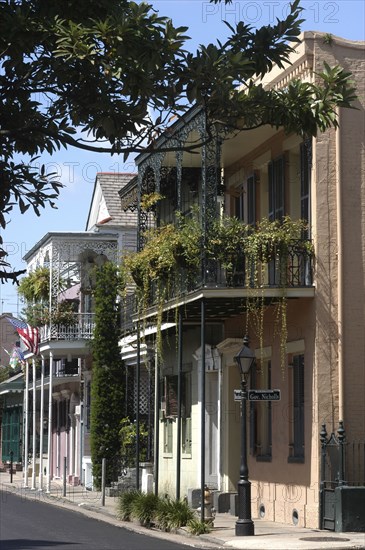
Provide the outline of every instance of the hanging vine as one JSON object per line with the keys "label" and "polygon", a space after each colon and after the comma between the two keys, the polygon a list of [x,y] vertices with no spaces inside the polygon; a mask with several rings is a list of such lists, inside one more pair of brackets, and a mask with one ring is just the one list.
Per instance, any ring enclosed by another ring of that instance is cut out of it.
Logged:
{"label": "hanging vine", "polygon": [[[286,313],[287,309],[286,289],[288,285],[288,259],[295,241],[297,251],[303,251],[309,256],[313,254],[313,244],[308,240],[303,238],[308,225],[302,220],[293,220],[288,215],[280,221],[264,218],[255,227],[245,224],[236,218],[228,217],[214,221],[205,243],[206,259],[218,262],[225,272],[227,286],[241,286],[247,289],[246,319],[257,335],[260,348],[264,348],[264,323],[266,307],[265,288],[273,284],[270,278],[274,277],[274,286],[282,289],[282,295],[278,300],[276,319],[276,334],[280,334],[280,352],[282,369],[285,364],[287,329]],[[161,357],[161,326],[165,302],[191,288],[195,288],[200,274],[201,250],[203,233],[197,216],[184,217],[177,213],[177,225],[169,224],[145,232],[145,246],[140,252],[129,255],[125,260],[124,266],[136,286],[140,314],[144,319],[146,312],[153,304],[156,308],[157,340],[157,353]]]}

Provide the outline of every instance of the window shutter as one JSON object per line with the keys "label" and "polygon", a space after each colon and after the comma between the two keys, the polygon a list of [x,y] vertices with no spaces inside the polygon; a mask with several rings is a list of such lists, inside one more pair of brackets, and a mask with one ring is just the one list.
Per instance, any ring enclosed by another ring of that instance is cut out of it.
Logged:
{"label": "window shutter", "polygon": [[253,175],[247,179],[247,223],[250,225],[255,225],[256,221],[256,180],[255,175]]}
{"label": "window shutter", "polygon": [[298,355],[293,357],[293,409],[294,431],[294,456],[300,457],[304,456],[304,355]]}
{"label": "window shutter", "polygon": [[285,213],[285,167],[284,156],[283,156],[269,163],[268,169],[269,181],[269,219],[270,221],[282,219]]}
{"label": "window shutter", "polygon": [[310,204],[311,182],[312,153],[312,144],[310,139],[306,141],[301,143],[300,148],[300,160],[301,182],[301,218],[309,222],[310,222]]}
{"label": "window shutter", "polygon": [[178,376],[167,376],[166,379],[166,416],[169,417],[178,416],[178,403],[177,394]]}

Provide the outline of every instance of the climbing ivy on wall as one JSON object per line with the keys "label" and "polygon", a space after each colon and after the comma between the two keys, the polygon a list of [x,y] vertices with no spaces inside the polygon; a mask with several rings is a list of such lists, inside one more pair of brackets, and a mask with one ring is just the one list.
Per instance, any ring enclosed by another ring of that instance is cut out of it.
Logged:
{"label": "climbing ivy on wall", "polygon": [[95,326],[92,347],[93,358],[91,386],[91,424],[90,428],[91,444],[91,454],[93,469],[94,483],[98,489],[101,485],[102,458],[106,458],[106,483],[113,481],[113,469],[116,459],[120,453],[119,425],[124,415],[124,386],[123,367],[118,344],[120,333],[120,315],[117,301],[117,297],[120,286],[120,275],[116,267],[112,263],[107,263],[96,271],[96,286],[94,291],[95,309]]}

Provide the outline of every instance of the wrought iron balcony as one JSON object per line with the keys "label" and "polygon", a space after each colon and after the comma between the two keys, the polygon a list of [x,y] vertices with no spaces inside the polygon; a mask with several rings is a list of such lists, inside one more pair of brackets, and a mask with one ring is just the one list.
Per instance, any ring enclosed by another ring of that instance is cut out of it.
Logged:
{"label": "wrought iron balcony", "polygon": [[[205,272],[198,273],[184,267],[180,268],[179,272],[174,274],[173,280],[164,281],[167,291],[164,301],[174,303],[181,297],[187,297],[203,289],[216,289],[214,298],[219,298],[220,290],[224,296],[226,289],[277,289],[300,289],[313,287],[313,253],[308,246],[308,241],[296,240],[290,245],[284,255],[278,246],[265,261],[258,261],[254,263],[241,254],[237,254],[236,262],[228,268],[218,261],[210,259],[205,263]],[[121,319],[122,332],[126,334],[135,329],[133,319],[137,316],[138,310],[136,294],[131,294],[123,301]],[[144,305],[153,309],[158,303],[158,295],[157,284],[154,280],[149,290],[149,296],[144,298]],[[142,316],[148,312],[144,311]]]}
{"label": "wrought iron balcony", "polygon": [[74,313],[74,322],[69,322],[66,324],[50,324],[40,327],[40,342],[42,343],[51,340],[89,340],[92,338],[94,327],[94,313]]}

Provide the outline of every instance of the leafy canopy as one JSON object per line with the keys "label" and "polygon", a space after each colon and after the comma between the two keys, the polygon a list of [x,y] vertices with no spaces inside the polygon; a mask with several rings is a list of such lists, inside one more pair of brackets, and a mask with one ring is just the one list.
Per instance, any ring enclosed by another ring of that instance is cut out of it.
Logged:
{"label": "leafy canopy", "polygon": [[[264,76],[275,64],[282,68],[299,40],[302,10],[298,0],[293,0],[289,15],[275,24],[255,29],[243,22],[228,27],[232,33],[226,41],[202,45],[194,54],[187,50],[187,27],[176,27],[169,18],[161,16],[148,3],[125,0],[66,0],[59,2],[44,0],[1,0],[0,5],[0,95],[2,107],[0,114],[0,227],[5,228],[8,216],[16,204],[22,213],[32,206],[37,216],[46,205],[54,206],[62,185],[55,178],[55,174],[46,174],[44,167],[39,171],[33,162],[44,152],[51,154],[70,146],[98,153],[125,154],[155,149],[157,137],[188,108],[196,104],[207,112],[207,140],[211,139],[210,127],[218,120],[227,127],[244,130],[267,124],[310,136],[337,124],[336,109],[338,105],[349,106],[355,97],[348,73],[338,67],[325,67],[319,78],[321,85],[292,81],[285,90],[265,90],[256,79]],[[4,250],[0,239],[0,279],[17,279],[18,273],[9,273]],[[192,149],[202,144],[194,142],[185,147]]]}

